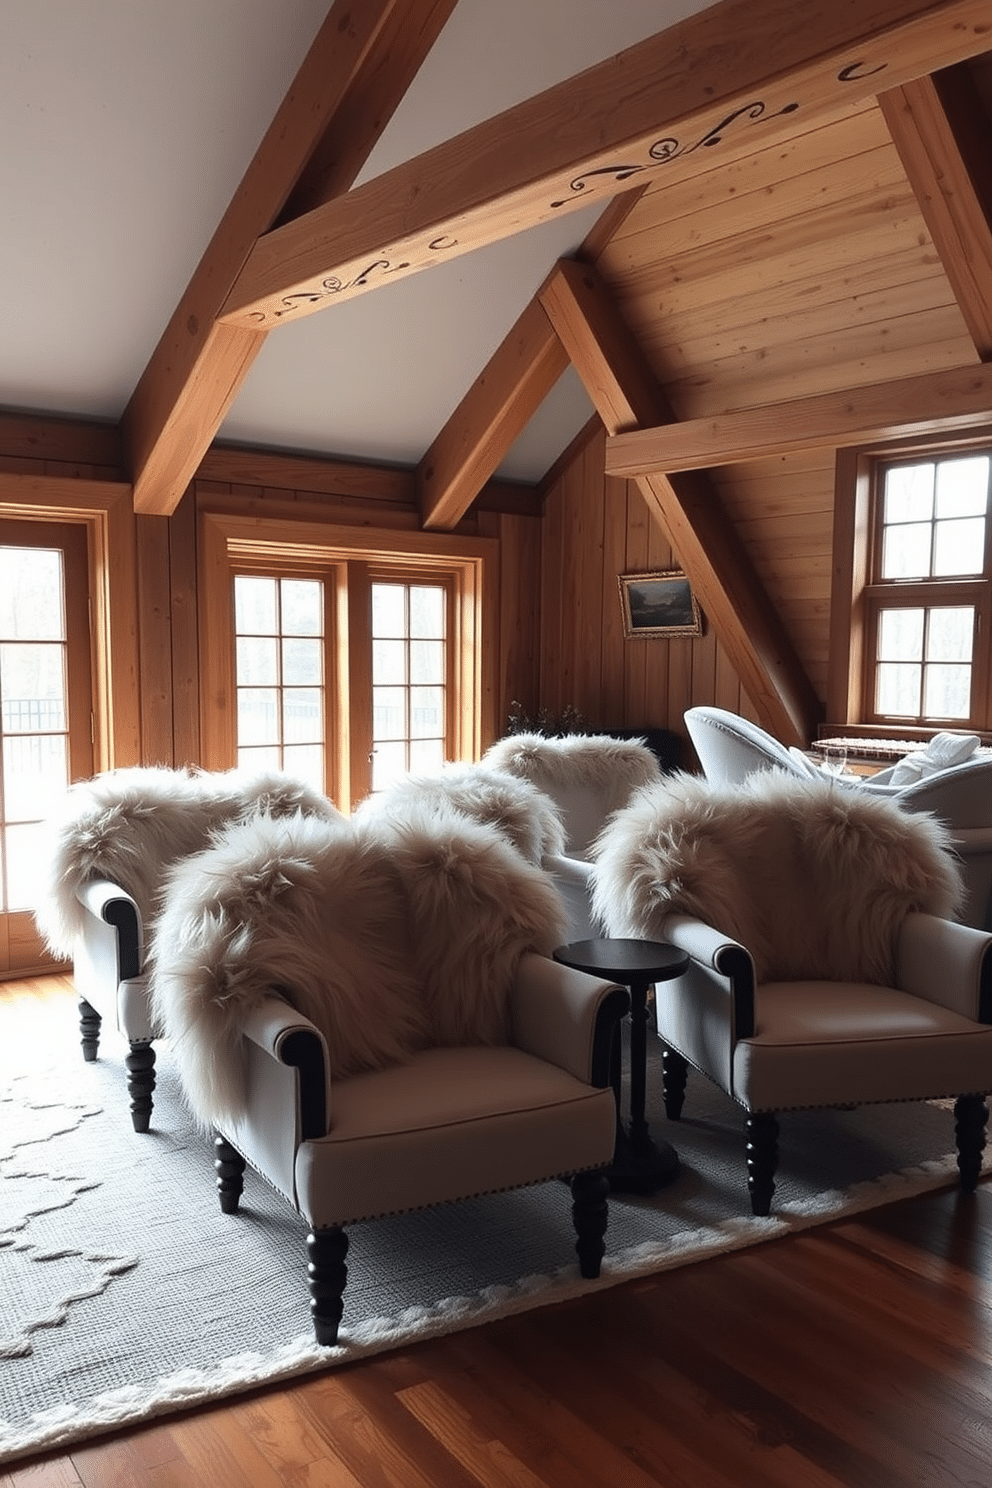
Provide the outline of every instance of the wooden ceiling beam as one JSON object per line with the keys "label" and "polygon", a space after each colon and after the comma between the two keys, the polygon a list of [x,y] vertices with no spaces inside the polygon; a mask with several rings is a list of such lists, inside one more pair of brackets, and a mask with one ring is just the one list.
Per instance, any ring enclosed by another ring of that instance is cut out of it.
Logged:
{"label": "wooden ceiling beam", "polygon": [[626,479],[653,473],[704,469],[820,448],[840,448],[992,425],[992,368],[978,366],[933,373],[772,404],[759,408],[621,433],[606,442],[606,473]]}
{"label": "wooden ceiling beam", "polygon": [[769,144],[795,129],[795,113],[816,114],[874,93],[988,49],[992,36],[987,0],[859,0],[857,5],[814,4],[797,11],[791,0],[725,0],[721,3],[553,87],[258,239],[226,303],[222,319],[245,329],[268,329],[478,248],[653,179],[695,173],[754,146],[756,137]]}
{"label": "wooden ceiling beam", "polygon": [[453,530],[567,367],[568,357],[538,300],[530,302],[421,460],[416,476],[423,527],[432,529]]}
{"label": "wooden ceiling beam", "polygon": [[[787,743],[805,744],[814,736],[821,710],[816,694],[748,555],[709,480],[699,473],[642,475],[636,480],[648,506],[673,546],[699,600],[764,725]],[[673,418],[667,399],[594,268],[574,260],[561,262],[541,292],[541,300],[609,434],[643,425],[654,425]]]}
{"label": "wooden ceiling beam", "polygon": [[912,80],[879,95],[879,104],[981,361],[992,361],[992,165],[988,146],[992,125],[968,67],[960,65]]}
{"label": "wooden ceiling beam", "polygon": [[167,516],[174,510],[263,345],[264,330],[217,324],[218,314],[258,237],[270,228],[294,197],[312,206],[349,189],[457,1],[450,0],[335,0],[135,389],[122,421],[134,486],[136,511]]}

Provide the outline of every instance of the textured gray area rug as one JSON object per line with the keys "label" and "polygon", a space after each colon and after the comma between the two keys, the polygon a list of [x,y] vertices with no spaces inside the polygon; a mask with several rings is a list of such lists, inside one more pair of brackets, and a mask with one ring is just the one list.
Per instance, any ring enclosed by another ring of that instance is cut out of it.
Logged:
{"label": "textured gray area rug", "polygon": [[575,1262],[568,1189],[558,1182],[352,1229],[341,1346],[323,1351],[312,1342],[305,1277],[305,1226],[284,1201],[249,1172],[240,1214],[222,1216],[215,1196],[212,1151],[186,1117],[167,1048],[161,1048],[153,1132],[134,1135],[128,1114],[121,1041],[108,1034],[100,1062],[85,1066],[69,1029],[57,1057],[6,1042],[0,1007],[1,1064],[16,1071],[0,1087],[0,1463],[255,1386],[314,1371],[776,1237],[955,1180],[952,1112],[924,1104],[783,1116],[775,1216],[760,1221],[749,1214],[739,1110],[701,1077],[690,1078],[683,1120],[672,1126],[661,1111],[657,1045],[652,1041],[648,1112],[653,1135],[673,1139],[683,1165],[679,1179],[650,1198],[616,1195],[611,1199],[607,1258],[599,1282],[583,1282]]}

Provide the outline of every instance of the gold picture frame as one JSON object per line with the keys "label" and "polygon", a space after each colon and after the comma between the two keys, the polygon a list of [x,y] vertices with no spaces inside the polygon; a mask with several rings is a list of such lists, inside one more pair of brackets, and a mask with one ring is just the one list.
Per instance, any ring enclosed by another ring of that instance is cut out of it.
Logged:
{"label": "gold picture frame", "polygon": [[703,635],[702,615],[685,573],[680,568],[661,571],[620,575],[618,579],[625,638],[673,638]]}

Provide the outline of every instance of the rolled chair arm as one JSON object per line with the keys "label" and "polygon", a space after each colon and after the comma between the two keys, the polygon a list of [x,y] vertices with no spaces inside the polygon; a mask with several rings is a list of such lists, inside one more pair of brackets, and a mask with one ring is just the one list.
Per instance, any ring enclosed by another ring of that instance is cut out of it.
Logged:
{"label": "rolled chair arm", "polygon": [[663,922],[662,933],[665,939],[690,955],[700,968],[728,981],[733,1001],[733,1026],[734,1040],[751,1037],[755,1030],[755,1015],[754,1000],[756,977],[753,959],[746,947],[704,922],[685,915],[672,915]]}
{"label": "rolled chair arm", "polygon": [[280,997],[274,995],[267,998],[247,1015],[242,1025],[242,1033],[253,1045],[279,1063],[298,1072],[301,1132],[301,1139],[323,1136],[328,1130],[330,1114],[330,1079],[328,1050],[324,1036],[314,1024]]}
{"label": "rolled chair arm", "polygon": [[907,915],[901,928],[897,949],[896,983],[899,989],[982,1023],[992,1023],[992,934],[947,920],[916,912]]}
{"label": "rolled chair arm", "polygon": [[592,916],[593,865],[589,862],[561,855],[546,854],[542,859],[542,867],[552,878],[568,913],[570,941],[593,938],[602,933]]}
{"label": "rolled chair arm", "polygon": [[625,987],[579,972],[532,952],[521,957],[509,999],[513,1043],[520,1049],[557,1066],[588,1083],[603,1087],[610,1083],[610,1057],[617,1026],[629,1007],[629,995]]}
{"label": "rolled chair arm", "polygon": [[96,919],[114,928],[117,932],[118,980],[124,980],[136,977],[142,972],[143,930],[141,913],[135,899],[118,885],[99,878],[84,885],[77,891],[76,896],[82,906]]}

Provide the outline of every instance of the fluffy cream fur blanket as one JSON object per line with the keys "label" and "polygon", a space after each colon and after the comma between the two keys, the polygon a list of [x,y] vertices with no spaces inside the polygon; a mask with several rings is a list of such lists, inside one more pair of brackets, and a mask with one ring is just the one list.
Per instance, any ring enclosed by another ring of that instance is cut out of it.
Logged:
{"label": "fluffy cream fur blanket", "polygon": [[624,804],[633,791],[657,780],[659,773],[658,760],[642,739],[619,740],[606,735],[570,735],[562,737],[549,737],[534,733],[520,733],[497,740],[484,754],[482,764],[488,768],[504,771],[531,781],[543,790],[579,786],[595,790],[602,794],[604,811],[609,812]]}
{"label": "fluffy cream fur blanket", "polygon": [[137,902],[145,926],[153,919],[166,870],[178,859],[205,848],[216,831],[231,821],[263,813],[278,816],[301,812],[333,820],[341,816],[330,800],[291,776],[277,771],[251,772],[236,770],[217,772],[156,767],[133,767],[111,771],[72,785],[46,824],[42,892],[34,918],[52,954],[68,960],[85,913],[76,897],[78,888],[95,879],[107,879],[125,889]]}
{"label": "fluffy cream fur blanket", "polygon": [[696,917],[744,944],[753,955],[759,980],[828,979],[891,984],[896,931],[907,912],[917,909],[951,919],[961,901],[961,879],[946,830],[933,818],[906,812],[894,801],[835,786],[830,780],[805,780],[766,770],[732,786],[712,785],[699,776],[676,774],[641,792],[607,826],[596,843],[592,908],[610,935],[662,938],[665,918],[675,912]]}
{"label": "fluffy cream fur blanket", "polygon": [[529,862],[539,864],[544,855],[560,855],[565,849],[565,834],[559,809],[551,799],[527,779],[477,764],[452,763],[436,774],[404,776],[387,789],[367,798],[355,811],[356,819],[397,819],[402,815],[423,818],[424,812],[449,812],[453,809],[477,821],[495,826]]}
{"label": "fluffy cream fur blanket", "polygon": [[331,821],[297,815],[280,820],[262,815],[230,827],[206,852],[179,861],[171,872],[152,944],[150,989],[153,1013],[171,1040],[187,1097],[195,1114],[206,1126],[236,1115],[243,1106],[243,1051],[237,1024],[274,987],[322,1030],[329,1044],[332,1076],[344,1075],[400,1061],[427,1044],[494,1043],[507,1038],[507,996],[519,957],[528,949],[548,954],[564,936],[563,907],[547,877],[512,848],[498,830],[453,811],[408,810],[394,818]]}

